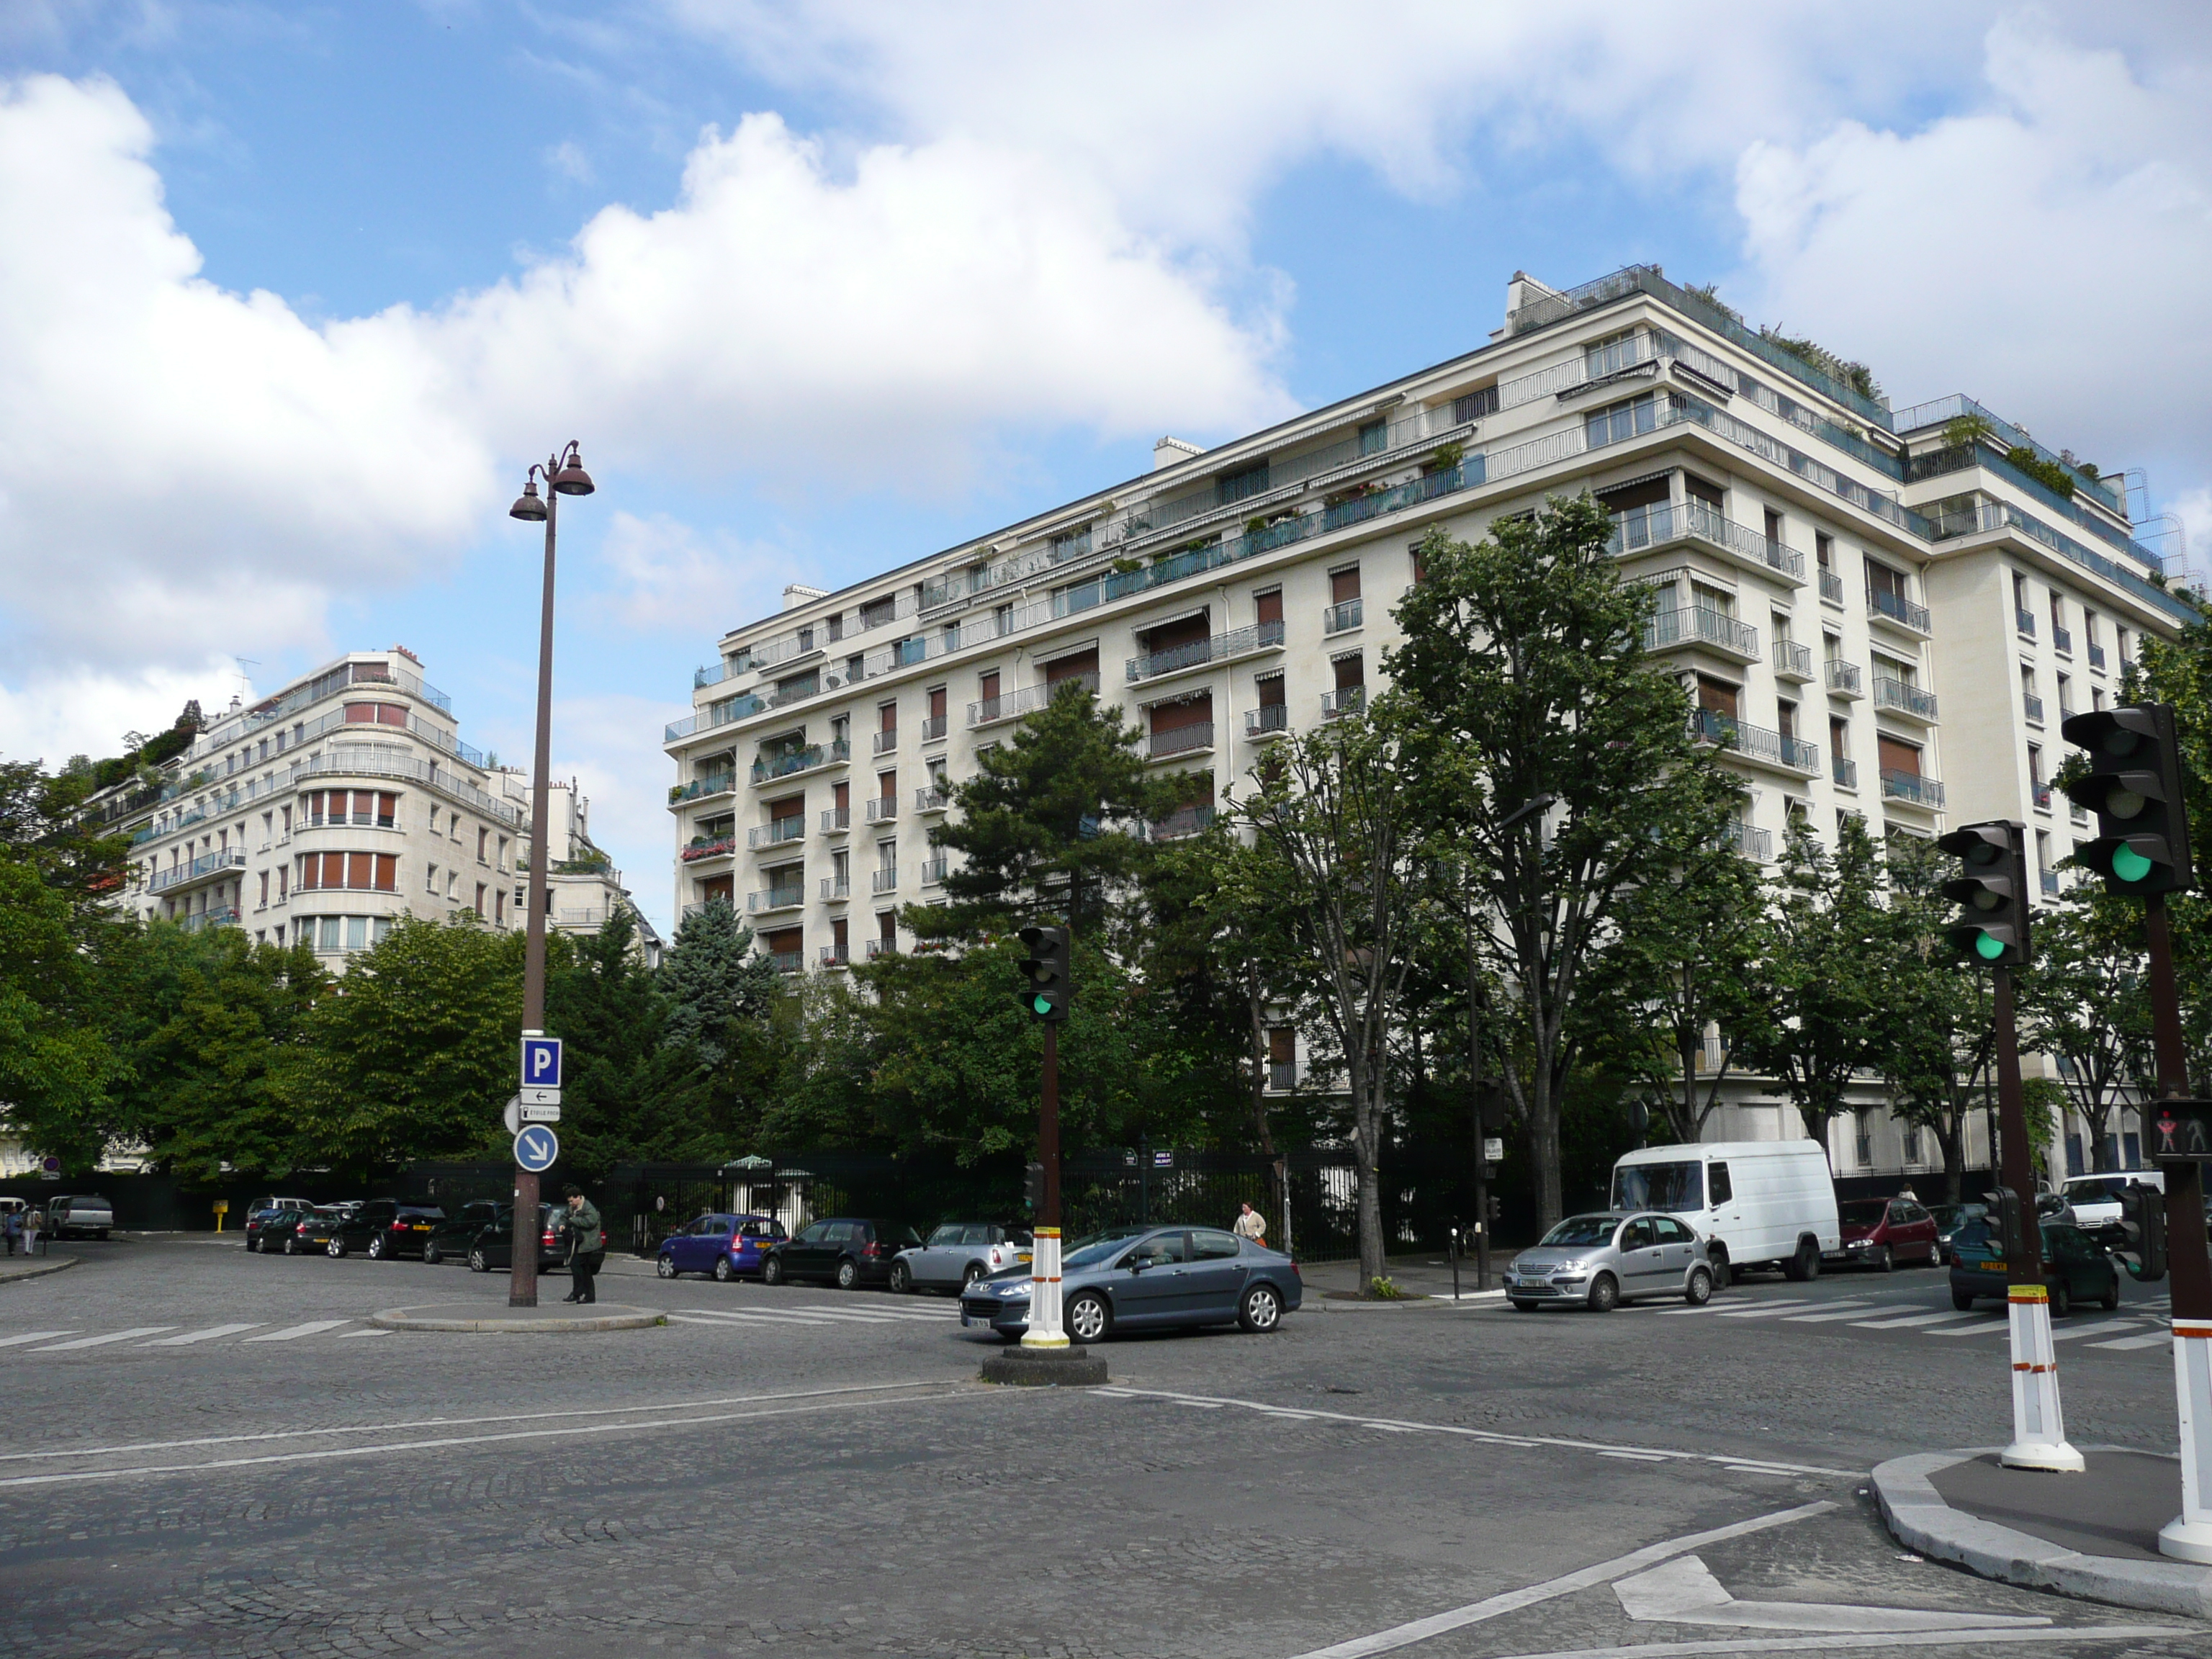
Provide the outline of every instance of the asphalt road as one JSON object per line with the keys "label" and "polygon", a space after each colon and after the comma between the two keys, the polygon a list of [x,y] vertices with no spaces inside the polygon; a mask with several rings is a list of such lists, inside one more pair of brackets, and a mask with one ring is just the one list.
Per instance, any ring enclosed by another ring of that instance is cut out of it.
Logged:
{"label": "asphalt road", "polygon": [[[1898,1453],[2001,1443],[2009,1419],[2002,1316],[1955,1317],[1938,1271],[1751,1283],[1694,1313],[1665,1304],[1602,1316],[1474,1306],[1310,1307],[1267,1339],[1226,1331],[1110,1342],[1109,1391],[997,1391],[973,1381],[995,1338],[962,1331],[950,1300],[609,1273],[601,1298],[668,1310],[669,1327],[588,1337],[378,1334],[362,1322],[383,1307],[503,1293],[503,1281],[414,1263],[258,1257],[208,1238],[116,1239],[68,1273],[0,1287],[0,1651],[56,1656],[466,1653],[564,1659],[635,1650],[973,1656],[1480,1656],[1844,1652],[1903,1644],[1938,1654],[2204,1655],[2206,1627],[2008,1589],[1902,1555],[1863,1495],[1865,1470]],[[2060,1327],[2064,1403],[2075,1443],[2173,1449],[2170,1362],[2153,1297],[2131,1286],[2120,1314],[2080,1313]],[[2045,1623],[1896,1635],[1862,1628],[1886,1607]]]}

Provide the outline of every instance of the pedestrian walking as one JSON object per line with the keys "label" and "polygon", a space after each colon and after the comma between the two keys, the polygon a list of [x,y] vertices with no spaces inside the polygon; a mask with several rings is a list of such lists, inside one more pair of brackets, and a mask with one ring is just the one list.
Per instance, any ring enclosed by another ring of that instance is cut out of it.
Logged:
{"label": "pedestrian walking", "polygon": [[34,1206],[27,1211],[24,1218],[25,1234],[25,1253],[27,1256],[35,1253],[41,1233],[45,1231],[45,1218],[42,1211]]}
{"label": "pedestrian walking", "polygon": [[572,1291],[563,1301],[589,1304],[596,1302],[595,1279],[605,1256],[601,1215],[577,1186],[570,1184],[563,1188],[568,1210],[563,1219],[568,1245],[567,1260],[573,1282]]}
{"label": "pedestrian walking", "polygon": [[15,1256],[22,1237],[23,1227],[23,1212],[19,1208],[10,1207],[0,1221],[0,1233],[4,1233],[6,1255],[10,1257]]}
{"label": "pedestrian walking", "polygon": [[1266,1218],[1248,1202],[1241,1204],[1241,1213],[1234,1224],[1234,1231],[1237,1236],[1262,1246],[1266,1244]]}

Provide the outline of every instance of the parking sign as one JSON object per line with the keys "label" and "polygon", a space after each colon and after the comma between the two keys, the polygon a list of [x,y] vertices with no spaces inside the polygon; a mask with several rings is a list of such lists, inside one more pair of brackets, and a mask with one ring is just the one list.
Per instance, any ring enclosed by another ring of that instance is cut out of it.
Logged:
{"label": "parking sign", "polygon": [[524,1087],[543,1087],[557,1088],[562,1085],[562,1040],[541,1036],[526,1036],[521,1040],[520,1085]]}

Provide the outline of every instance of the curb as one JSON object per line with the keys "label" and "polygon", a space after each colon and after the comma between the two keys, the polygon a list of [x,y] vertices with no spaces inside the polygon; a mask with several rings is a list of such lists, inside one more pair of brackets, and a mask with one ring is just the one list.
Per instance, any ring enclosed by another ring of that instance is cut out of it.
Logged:
{"label": "curb", "polygon": [[2088,1555],[1975,1516],[1950,1506],[1932,1484],[1931,1475],[1998,1449],[1988,1448],[1953,1452],[1915,1455],[1891,1460],[1875,1468],[1870,1478],[1887,1525],[1898,1540],[1933,1559],[1955,1563],[1986,1578],[2100,1601],[2202,1619],[2212,1618],[2212,1569],[2179,1562],[2138,1561]]}
{"label": "curb", "polygon": [[638,1308],[611,1307],[605,1314],[516,1317],[493,1312],[472,1316],[435,1306],[417,1309],[400,1308],[378,1312],[366,1322],[373,1327],[393,1331],[439,1332],[514,1334],[594,1333],[665,1326],[665,1314]]}
{"label": "curb", "polygon": [[1352,1311],[1392,1311],[1425,1309],[1454,1309],[1471,1304],[1501,1304],[1506,1299],[1503,1290],[1486,1292],[1464,1292],[1455,1300],[1449,1294],[1411,1294],[1399,1298],[1375,1299],[1336,1297],[1330,1293],[1310,1294],[1303,1303],[1300,1310]]}
{"label": "curb", "polygon": [[1105,1385],[1109,1382],[1108,1363],[1080,1345],[1073,1345],[1055,1352],[1033,1352],[1016,1346],[984,1358],[979,1379],[985,1383],[1018,1387],[1091,1387]]}
{"label": "curb", "polygon": [[79,1257],[66,1256],[61,1259],[14,1269],[0,1268],[0,1284],[31,1279],[61,1272],[77,1265]]}

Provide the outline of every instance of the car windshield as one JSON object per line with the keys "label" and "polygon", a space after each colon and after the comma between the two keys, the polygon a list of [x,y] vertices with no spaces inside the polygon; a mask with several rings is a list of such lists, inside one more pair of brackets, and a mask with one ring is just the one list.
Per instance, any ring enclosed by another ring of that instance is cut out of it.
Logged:
{"label": "car windshield", "polygon": [[2129,1183],[2130,1177],[2113,1176],[2069,1181],[2065,1183],[2064,1196],[2071,1203],[2107,1201],[2118,1201]]}
{"label": "car windshield", "polygon": [[1127,1241],[1146,1234],[1151,1229],[1133,1226],[1109,1230],[1086,1236],[1063,1256],[1063,1267],[1067,1268],[1086,1267],[1097,1265],[1110,1258]]}
{"label": "car windshield", "polygon": [[1838,1204],[1839,1222],[1845,1225],[1872,1227],[1881,1224],[1887,1205],[1887,1200],[1855,1200]]}
{"label": "car windshield", "polygon": [[1703,1165],[1696,1162],[1632,1164],[1615,1168],[1612,1202],[1620,1210],[1648,1209],[1672,1212],[1698,1211],[1705,1208]]}
{"label": "car windshield", "polygon": [[1930,1212],[1941,1231],[1948,1234],[1958,1228],[1968,1218],[1985,1213],[1982,1206],[1976,1205],[1942,1205],[1933,1206]]}
{"label": "car windshield", "polygon": [[945,1224],[936,1228],[930,1235],[927,1243],[932,1247],[957,1246],[963,1242],[965,1229],[961,1224]]}
{"label": "car windshield", "polygon": [[1590,1246],[1609,1243],[1619,1224],[1619,1218],[1601,1214],[1569,1217],[1553,1227],[1540,1242],[1543,1247]]}

